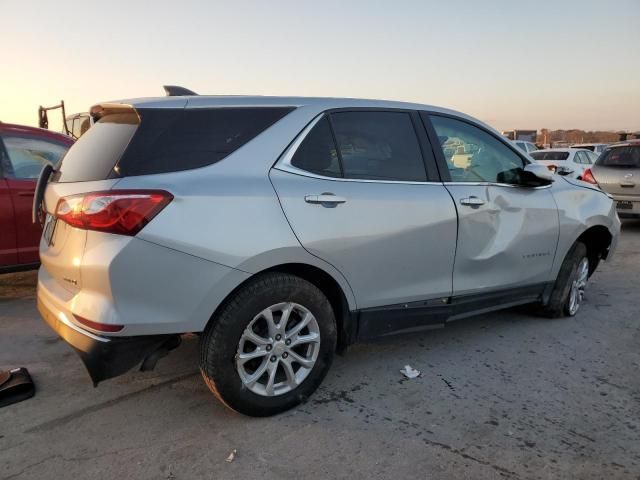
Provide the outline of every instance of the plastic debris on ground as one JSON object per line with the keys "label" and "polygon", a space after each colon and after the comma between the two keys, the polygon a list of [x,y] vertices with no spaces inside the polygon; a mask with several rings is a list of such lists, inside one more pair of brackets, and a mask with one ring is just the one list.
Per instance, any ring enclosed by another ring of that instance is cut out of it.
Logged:
{"label": "plastic debris on ground", "polygon": [[234,461],[237,453],[237,449],[233,449],[230,453],[228,457],[226,458],[226,462],[230,463]]}
{"label": "plastic debris on ground", "polygon": [[405,365],[403,369],[399,371],[406,377],[410,379],[413,379],[418,377],[421,373],[420,371],[414,368],[409,365]]}

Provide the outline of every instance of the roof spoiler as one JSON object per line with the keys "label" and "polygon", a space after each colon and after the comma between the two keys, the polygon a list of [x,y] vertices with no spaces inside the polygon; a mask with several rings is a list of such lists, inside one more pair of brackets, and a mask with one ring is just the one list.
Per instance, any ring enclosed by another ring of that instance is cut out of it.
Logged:
{"label": "roof spoiler", "polygon": [[197,96],[198,94],[186,88],[180,86],[172,85],[164,85],[163,87],[167,96]]}

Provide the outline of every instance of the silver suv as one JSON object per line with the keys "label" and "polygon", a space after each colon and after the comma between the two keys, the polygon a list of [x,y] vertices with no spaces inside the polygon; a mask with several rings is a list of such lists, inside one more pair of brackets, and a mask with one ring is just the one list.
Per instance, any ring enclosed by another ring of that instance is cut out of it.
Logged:
{"label": "silver suv", "polygon": [[537,165],[495,130],[464,114],[426,105],[370,100],[303,98],[181,96],[105,103],[90,109],[95,124],[69,151],[57,172],[43,171],[35,198],[35,214],[45,216],[38,286],[38,308],[46,322],[78,351],[94,383],[122,374],[139,363],[144,371],[179,343],[182,332],[200,333],[200,370],[209,388],[227,407],[252,416],[272,415],[292,407],[311,395],[327,373],[336,350],[375,336],[432,327],[463,317],[521,304],[533,304],[550,318],[576,314],[588,279],[601,260],[611,256],[621,228],[612,199],[594,186],[552,174],[543,165]]}

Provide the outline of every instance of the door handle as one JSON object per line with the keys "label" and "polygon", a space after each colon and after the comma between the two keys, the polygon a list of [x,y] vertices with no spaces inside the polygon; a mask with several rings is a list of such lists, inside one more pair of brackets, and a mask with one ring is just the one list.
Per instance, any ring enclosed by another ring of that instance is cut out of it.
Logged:
{"label": "door handle", "polygon": [[31,196],[31,198],[34,194],[34,192],[32,191],[20,191],[16,193],[18,194],[16,195],[21,196]]}
{"label": "door handle", "polygon": [[484,205],[484,200],[475,196],[471,196],[469,197],[460,199],[460,204],[470,206],[474,207],[478,207]]}
{"label": "door handle", "polygon": [[335,194],[325,192],[325,193],[318,195],[306,195],[304,198],[306,203],[315,204],[320,204],[328,206],[335,206],[346,202],[346,199],[342,197],[334,195]]}

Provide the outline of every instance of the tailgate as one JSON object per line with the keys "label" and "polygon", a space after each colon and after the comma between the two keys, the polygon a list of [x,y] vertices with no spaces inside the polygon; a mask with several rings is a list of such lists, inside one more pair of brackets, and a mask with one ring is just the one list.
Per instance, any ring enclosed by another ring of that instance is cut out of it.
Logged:
{"label": "tailgate", "polygon": [[618,195],[631,196],[640,195],[640,169],[612,167],[606,167],[597,165],[592,169],[595,179],[603,190],[611,194]]}

